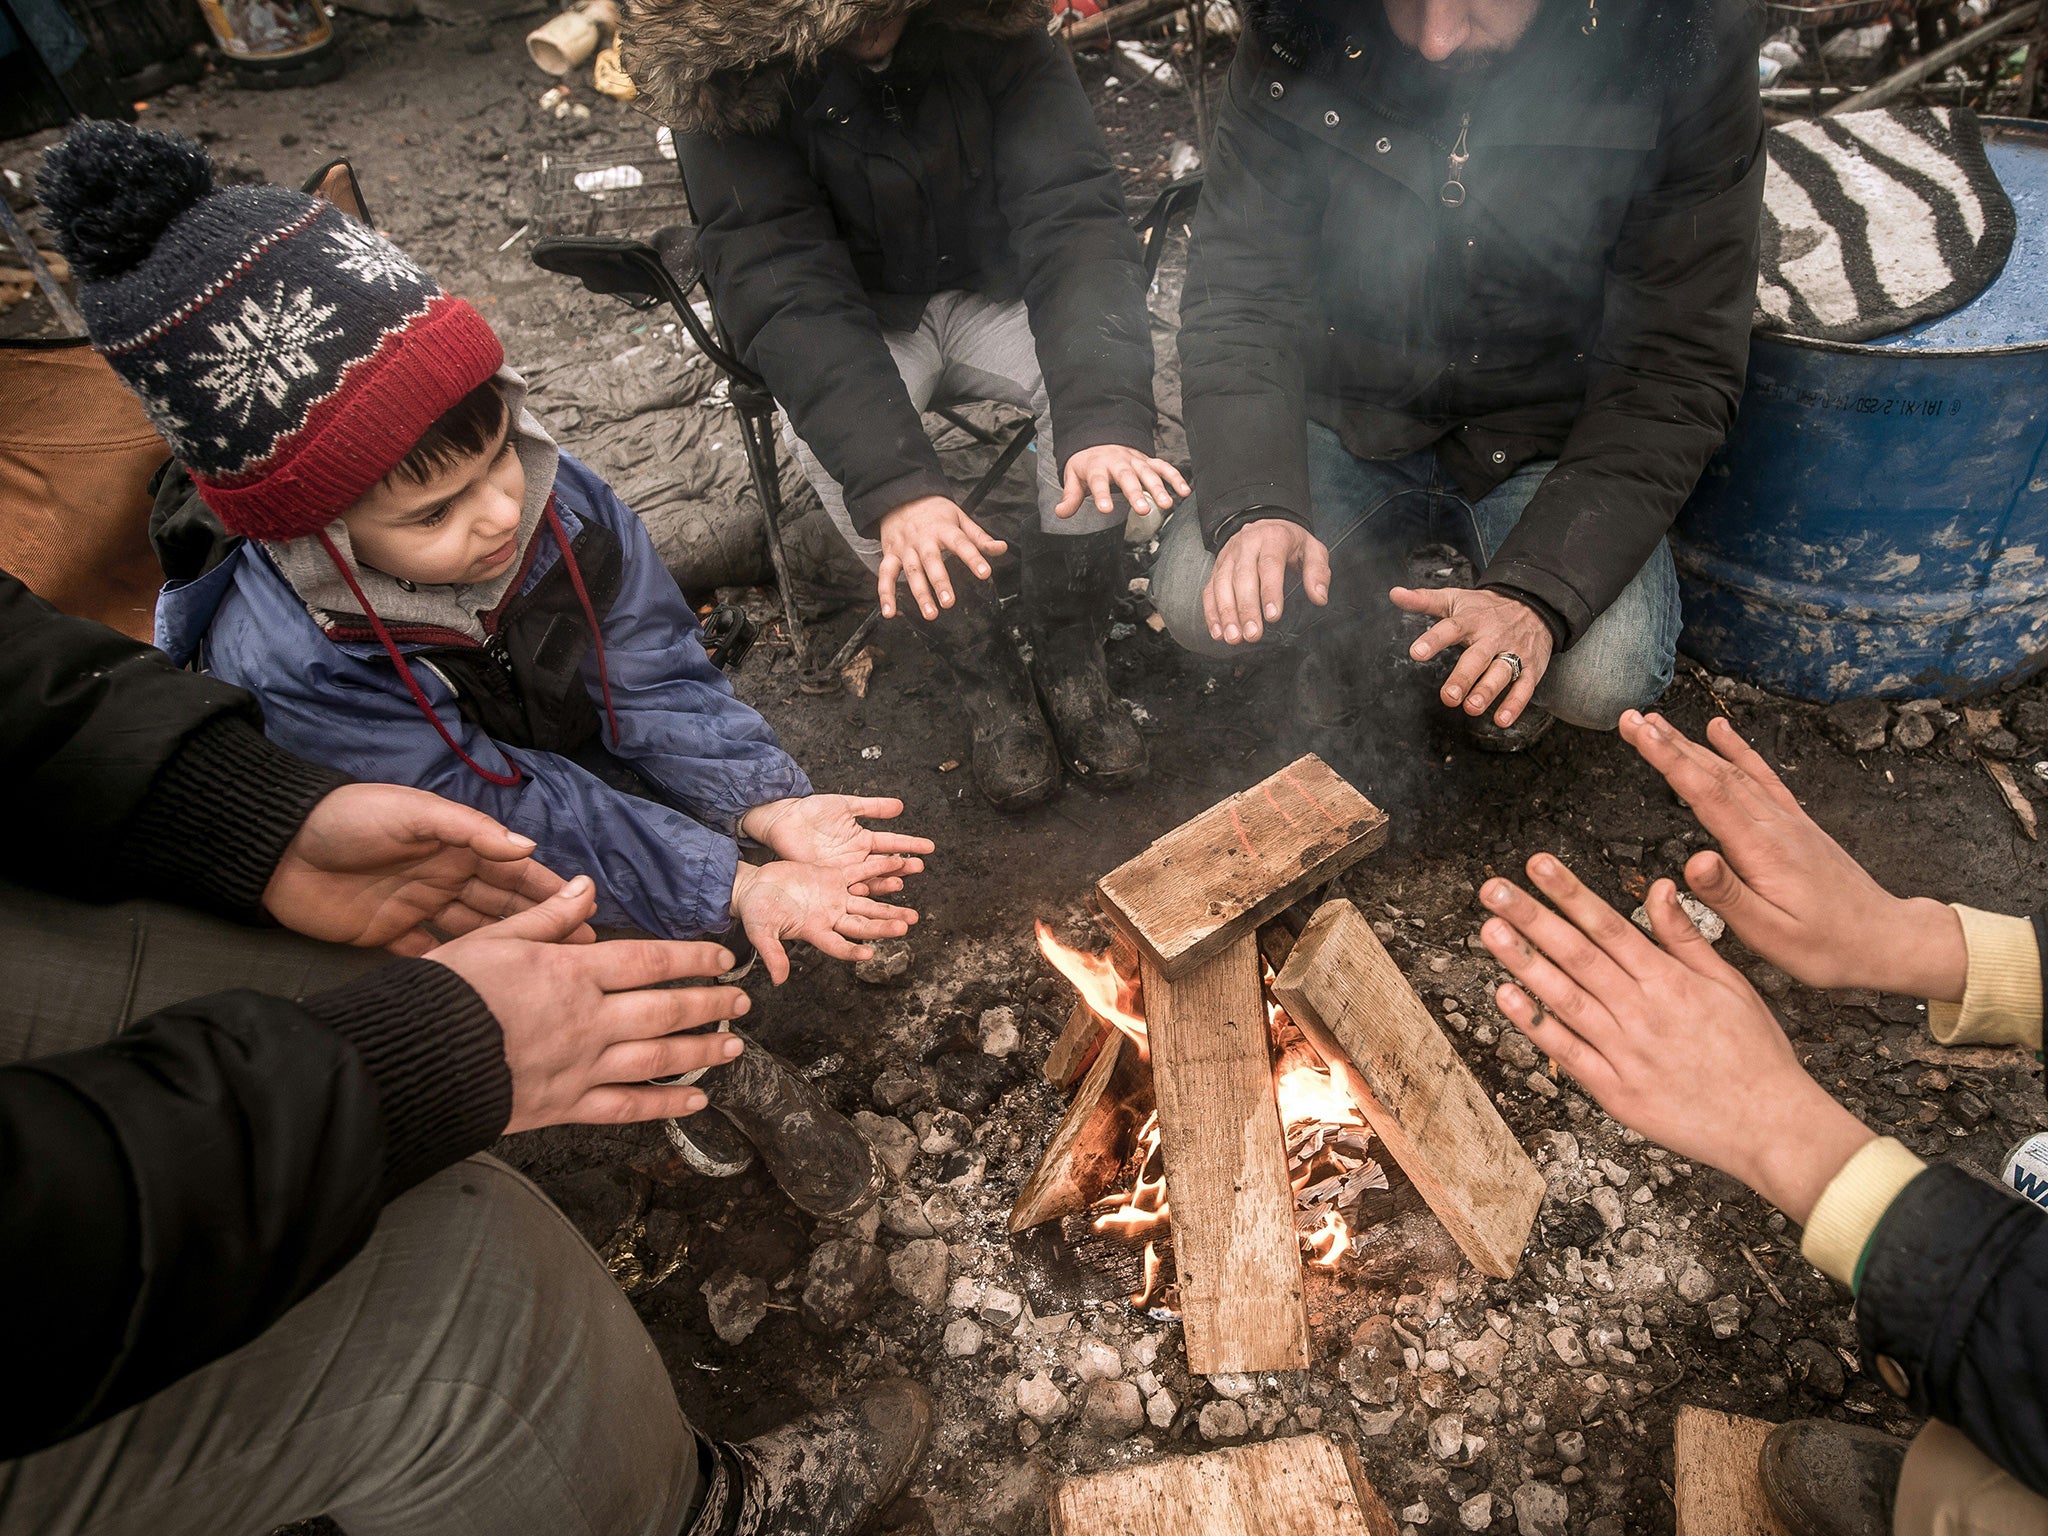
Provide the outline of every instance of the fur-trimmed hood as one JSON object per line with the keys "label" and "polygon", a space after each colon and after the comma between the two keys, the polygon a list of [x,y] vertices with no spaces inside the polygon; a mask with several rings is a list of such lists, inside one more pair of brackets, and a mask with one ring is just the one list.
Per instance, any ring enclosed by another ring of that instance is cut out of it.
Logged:
{"label": "fur-trimmed hood", "polygon": [[987,37],[1014,38],[1045,27],[1050,16],[1050,0],[627,0],[622,40],[623,61],[638,88],[675,132],[725,136],[769,130],[782,119],[793,77],[816,68],[822,56],[866,28],[900,14],[916,14],[929,25]]}

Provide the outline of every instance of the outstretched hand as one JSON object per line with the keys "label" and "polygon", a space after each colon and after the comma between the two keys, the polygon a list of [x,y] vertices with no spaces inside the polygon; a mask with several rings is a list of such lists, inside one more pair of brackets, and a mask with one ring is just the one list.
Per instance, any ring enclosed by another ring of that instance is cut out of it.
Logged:
{"label": "outstretched hand", "polygon": [[1113,491],[1121,489],[1132,512],[1141,517],[1155,510],[1164,512],[1173,506],[1173,492],[1183,496],[1191,494],[1189,484],[1169,462],[1121,445],[1106,444],[1078,451],[1068,459],[1064,472],[1062,498],[1053,510],[1062,519],[1076,514],[1085,499],[1092,499],[1097,511],[1107,516],[1115,510]]}
{"label": "outstretched hand", "polygon": [[859,819],[890,820],[900,816],[904,808],[901,799],[814,794],[769,802],[749,810],[739,823],[740,832],[772,851],[780,860],[833,866],[862,860],[877,854],[902,856],[902,873],[919,873],[924,867],[918,855],[931,854],[936,846],[927,838],[870,829]]}
{"label": "outstretched hand", "polygon": [[1479,895],[1495,916],[1482,929],[1483,942],[1519,984],[1501,984],[1495,1000],[1512,1023],[1559,1063],[1619,1122],[1682,1155],[1700,1159],[1736,1177],[1802,1224],[1835,1174],[1873,1134],[1806,1073],[1767,1006],[1739,972],[1720,958],[1679,907],[1674,884],[1658,880],[1647,899],[1655,943],[1577,880],[1558,859],[1541,853],[1528,862],[1528,875],[1557,911],[1503,879],[1489,880]]}
{"label": "outstretched hand", "polygon": [[1277,622],[1283,614],[1285,580],[1290,569],[1300,569],[1303,591],[1314,606],[1328,604],[1331,580],[1329,550],[1302,525],[1285,518],[1260,518],[1239,528],[1220,550],[1202,594],[1205,619],[1212,638],[1233,645],[1258,641],[1268,624]]}
{"label": "outstretched hand", "polygon": [[927,621],[935,620],[941,608],[951,608],[956,600],[945,557],[950,553],[978,580],[993,578],[989,558],[1003,554],[1008,545],[985,530],[948,497],[926,496],[884,513],[876,532],[883,552],[877,573],[878,602],[884,618],[894,618],[897,612],[896,594],[899,577],[907,583],[920,612]]}
{"label": "outstretched hand", "polygon": [[1717,717],[1706,728],[1710,750],[1690,740],[1660,715],[1630,711],[1622,715],[1618,731],[1669,782],[1722,847],[1693,854],[1684,869],[1687,883],[1747,946],[1807,985],[1824,988],[1861,987],[1952,1002],[1962,997],[1969,960],[1959,918],[1941,902],[1893,897],[1808,815],[1777,775],[1725,718]]}
{"label": "outstretched hand", "polygon": [[873,955],[867,941],[903,936],[919,918],[914,910],[873,899],[902,889],[902,875],[914,861],[891,855],[872,855],[858,862],[833,866],[780,861],[762,866],[740,865],[733,888],[732,910],[768,967],[771,980],[778,986],[789,977],[790,965],[783,941],[796,938],[835,958],[857,962]]}
{"label": "outstretched hand", "polygon": [[[393,785],[347,784],[320,799],[287,848],[264,891],[263,906],[283,926],[316,939],[365,947],[385,946],[406,957],[425,954],[445,937],[464,934],[553,897],[565,880],[532,858],[535,844],[481,812],[419,789]],[[570,942],[591,942],[589,927],[577,925],[563,936]]]}
{"label": "outstretched hand", "polygon": [[[1410,646],[1410,657],[1421,663],[1452,646],[1464,646],[1464,653],[1440,690],[1442,703],[1477,718],[1499,699],[1494,724],[1506,729],[1524,712],[1547,669],[1555,645],[1549,626],[1530,606],[1502,592],[1485,589],[1413,589],[1394,587],[1389,598],[1404,611],[1436,618],[1437,622]],[[1519,678],[1507,662],[1498,658],[1511,653],[1523,662]]]}

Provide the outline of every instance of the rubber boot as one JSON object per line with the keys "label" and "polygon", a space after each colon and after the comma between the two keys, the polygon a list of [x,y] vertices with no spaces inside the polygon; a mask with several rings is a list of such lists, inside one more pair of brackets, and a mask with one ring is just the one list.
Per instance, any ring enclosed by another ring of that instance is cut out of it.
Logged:
{"label": "rubber boot", "polygon": [[929,1448],[934,1414],[928,1393],[914,1382],[899,1378],[880,1381],[744,1443],[717,1445],[702,1505],[685,1536],[848,1536],[866,1529],[901,1494]]}
{"label": "rubber boot", "polygon": [[845,1222],[861,1214],[879,1195],[884,1177],[871,1144],[852,1122],[829,1106],[816,1086],[751,1037],[742,1035],[747,1047],[739,1057],[708,1070],[700,1084],[714,1108],[749,1141],[778,1184],[798,1207],[815,1217]]}
{"label": "rubber boot", "polygon": [[1759,1458],[1758,1473],[1768,1503],[1795,1536],[1891,1536],[1898,1483],[1908,1445],[1903,1441],[1863,1427],[1817,1420],[1797,1420],[1778,1426],[1767,1438]]}
{"label": "rubber boot", "polygon": [[701,1112],[685,1118],[672,1118],[662,1122],[666,1137],[685,1165],[700,1176],[712,1178],[734,1177],[752,1167],[756,1159],[752,1147],[731,1123],[717,1115]]}
{"label": "rubber boot", "polygon": [[1109,684],[1103,642],[1114,600],[1125,590],[1122,530],[1113,529],[1089,535],[1064,536],[1035,532],[1024,539],[1023,602],[1032,650],[1031,673],[1062,758],[1075,775],[1103,789],[1126,786],[1145,777],[1148,750],[1127,709]]}
{"label": "rubber boot", "polygon": [[907,622],[951,672],[972,728],[972,769],[980,791],[997,810],[1018,810],[1047,801],[1060,787],[1059,755],[1033,690],[1032,681],[1003,623],[1000,603],[991,582],[967,577],[955,585],[956,603],[931,622],[913,614]]}

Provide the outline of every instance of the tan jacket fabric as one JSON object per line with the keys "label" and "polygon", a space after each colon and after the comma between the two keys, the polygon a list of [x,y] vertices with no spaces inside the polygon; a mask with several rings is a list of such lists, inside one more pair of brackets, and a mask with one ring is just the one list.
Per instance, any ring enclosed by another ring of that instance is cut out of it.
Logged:
{"label": "tan jacket fabric", "polygon": [[169,456],[169,449],[109,366],[82,339],[74,343],[0,345],[0,566],[65,613],[98,620],[146,642],[152,637],[154,605],[163,578],[147,536],[150,476]]}

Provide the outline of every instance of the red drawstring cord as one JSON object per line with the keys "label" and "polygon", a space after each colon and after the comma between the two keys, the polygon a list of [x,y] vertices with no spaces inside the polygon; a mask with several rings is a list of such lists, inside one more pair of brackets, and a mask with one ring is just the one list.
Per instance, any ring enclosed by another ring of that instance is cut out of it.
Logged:
{"label": "red drawstring cord", "polygon": [[545,516],[556,539],[571,582],[591,632],[595,649],[606,716],[611,725],[614,749],[619,745],[620,731],[614,710],[609,682],[605,648],[600,625],[568,537],[558,516],[552,495],[545,506]]}
{"label": "red drawstring cord", "polygon": [[[523,776],[515,764],[510,775],[497,773],[481,765],[464,750],[441,719],[422,689],[400,649],[328,535],[323,528],[316,535],[361,608],[374,633],[399,673],[417,707],[460,760],[481,777],[494,784],[509,787],[522,783]],[[580,596],[582,588],[579,580],[577,586]]]}

